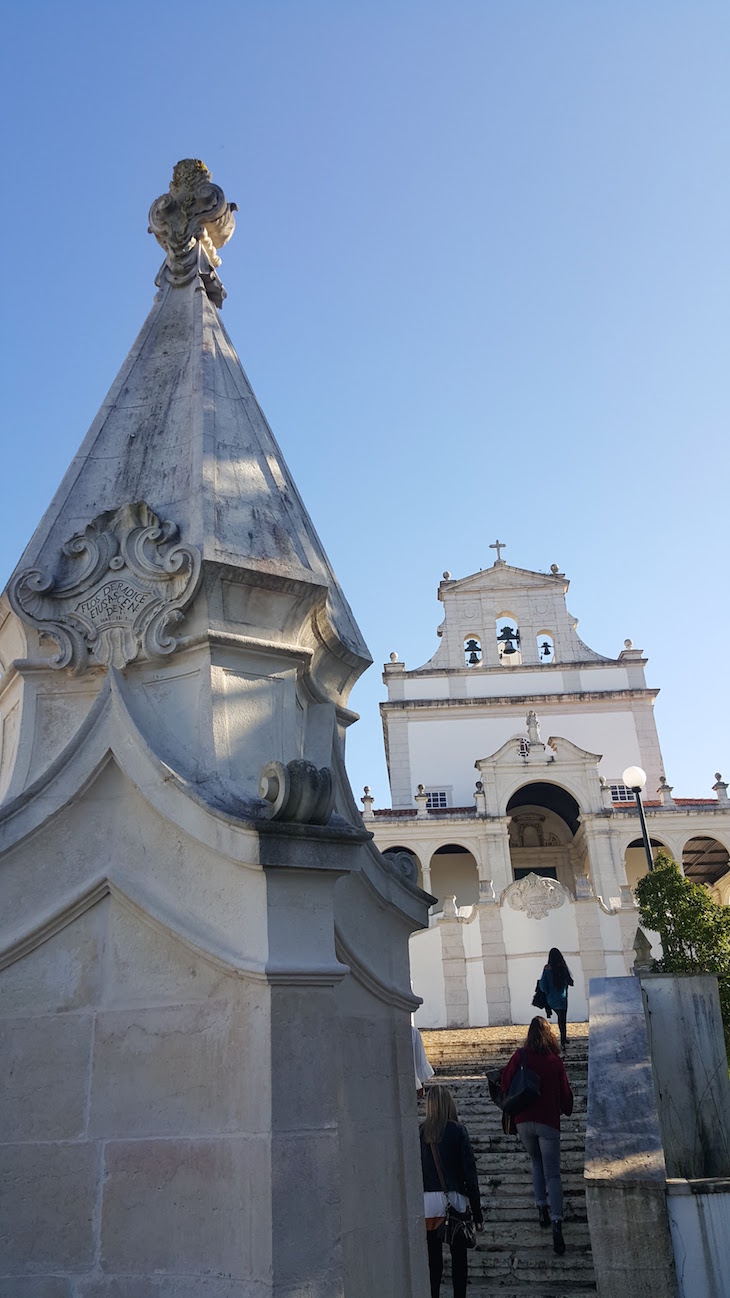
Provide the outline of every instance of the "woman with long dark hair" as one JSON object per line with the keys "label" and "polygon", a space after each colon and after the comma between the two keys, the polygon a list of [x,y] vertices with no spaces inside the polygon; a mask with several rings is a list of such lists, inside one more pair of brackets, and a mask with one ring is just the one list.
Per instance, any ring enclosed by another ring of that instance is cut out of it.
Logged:
{"label": "woman with long dark hair", "polygon": [[[476,1230],[481,1230],[483,1219],[475,1159],[466,1127],[459,1123],[454,1101],[448,1089],[440,1085],[431,1085],[426,1092],[426,1117],[420,1128],[420,1137],[431,1298],[439,1298],[443,1266],[443,1250],[444,1224],[449,1205],[461,1214],[467,1214],[470,1205]],[[467,1276],[467,1245],[463,1232],[458,1230],[451,1244],[453,1298],[466,1298]]]}
{"label": "woman with long dark hair", "polygon": [[548,1007],[556,1013],[560,1034],[561,1047],[564,1053],[567,1045],[567,1021],[568,987],[575,985],[562,953],[556,948],[551,948],[548,954],[548,959],[538,984],[546,998]]}
{"label": "woman with long dark hair", "polygon": [[560,1113],[570,1116],[573,1106],[573,1097],[552,1028],[546,1020],[538,1016],[533,1019],[528,1030],[524,1049],[515,1052],[503,1072],[501,1082],[503,1094],[507,1095],[514,1077],[522,1063],[538,1075],[540,1082],[540,1095],[514,1117],[518,1135],[530,1157],[532,1165],[533,1188],[540,1226],[547,1228],[552,1223],[554,1251],[561,1256],[566,1250],[562,1232],[563,1196],[560,1169]]}

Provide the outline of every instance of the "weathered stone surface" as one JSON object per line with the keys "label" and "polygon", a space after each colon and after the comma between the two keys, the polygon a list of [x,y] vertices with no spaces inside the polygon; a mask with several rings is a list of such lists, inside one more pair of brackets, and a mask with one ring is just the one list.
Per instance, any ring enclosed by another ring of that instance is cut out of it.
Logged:
{"label": "weathered stone surface", "polygon": [[270,1262],[271,1232],[271,1205],[268,1191],[268,1139],[264,1136],[221,1140],[156,1140],[107,1143],[105,1151],[105,1178],[101,1231],[102,1269],[108,1272],[122,1271],[131,1274],[212,1274],[229,1278],[259,1280],[265,1278]]}
{"label": "weathered stone surface", "polygon": [[586,1201],[596,1273],[600,1278],[600,1298],[676,1298],[678,1292],[666,1202],[666,1173],[654,1093],[649,1047],[639,980],[635,978],[597,978],[590,983],[590,1039],[585,1166]]}
{"label": "weathered stone surface", "polygon": [[674,1178],[730,1177],[730,1082],[716,976],[648,974],[641,979],[651,1051],[658,1113],[667,1167],[667,1176]]}
{"label": "weathered stone surface", "polygon": [[[144,1277],[119,1276],[99,1278],[78,1282],[74,1298],[271,1298],[271,1286],[268,1281],[244,1280],[206,1276]],[[0,1298],[6,1298],[1,1289]],[[49,1298],[56,1298],[55,1294],[49,1294]],[[38,1297],[45,1298],[44,1294]]]}
{"label": "weathered stone surface", "polygon": [[65,1014],[57,1016],[0,1020],[0,1073],[6,1080],[0,1114],[0,1141],[66,1140],[81,1137],[84,1133],[93,1022],[92,1014]]}
{"label": "weathered stone surface", "polygon": [[41,1014],[82,1008],[97,1004],[101,979],[101,960],[109,899],[105,898],[91,909],[1,972],[0,1018],[6,1015],[13,1016],[31,1012]]}
{"label": "weathered stone surface", "polygon": [[68,1278],[56,1277],[27,1277],[15,1276],[10,1279],[0,1279],[0,1298],[75,1298],[72,1282]]}
{"label": "weathered stone surface", "polygon": [[89,1128],[91,1134],[109,1137],[186,1135],[192,1136],[248,1129],[252,1105],[252,1089],[246,1080],[251,1044],[244,1016],[227,1001],[216,1000],[196,1004],[100,1012],[96,1020]]}
{"label": "weathered stone surface", "polygon": [[82,1272],[90,1268],[94,1257],[93,1218],[99,1175],[99,1149],[92,1143],[19,1144],[0,1147],[0,1274],[29,1276],[35,1273]]}
{"label": "weathered stone surface", "polygon": [[102,996],[104,1005],[110,1008],[198,1000],[224,995],[228,980],[224,972],[188,949],[170,935],[149,924],[123,904],[115,899],[111,902]]}

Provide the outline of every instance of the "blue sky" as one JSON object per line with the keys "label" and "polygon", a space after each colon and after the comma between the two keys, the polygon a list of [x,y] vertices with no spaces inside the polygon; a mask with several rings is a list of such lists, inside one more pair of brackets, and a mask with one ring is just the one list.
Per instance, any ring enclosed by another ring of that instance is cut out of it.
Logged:
{"label": "blue sky", "polygon": [[376,660],[351,699],[363,719],[349,734],[348,762],[356,794],[367,780],[381,806],[389,801],[378,712],[381,665],[392,648],[412,667],[431,657],[442,612],[434,594],[444,568],[461,577],[494,561],[489,542],[503,537],[509,563],[546,570],[556,561],[572,580],[569,604],[589,645],[613,656],[628,635],[649,654],[648,682],[662,687],[657,714],[668,777],[678,796],[708,796],[716,768],[730,775],[725,675],[730,639],[726,571],[730,310],[730,10],[726,3],[661,0],[489,0],[442,3],[368,0],[112,4],[24,2],[4,5],[2,67],[5,226],[3,507],[0,531],[0,582],[5,583],[152,304],[160,252],[147,230],[147,211],[181,156],[201,156],[240,210],[236,236],[224,251],[225,320]]}

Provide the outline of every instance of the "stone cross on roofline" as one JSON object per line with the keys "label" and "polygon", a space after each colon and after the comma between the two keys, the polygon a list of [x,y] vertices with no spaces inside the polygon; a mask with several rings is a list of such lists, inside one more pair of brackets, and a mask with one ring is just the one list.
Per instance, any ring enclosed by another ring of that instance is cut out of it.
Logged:
{"label": "stone cross on roofline", "polygon": [[220,308],[226,293],[214,270],[221,264],[217,252],[231,237],[235,229],[234,212],[238,210],[236,203],[228,203],[221,188],[212,182],[211,175],[204,163],[197,159],[183,159],[175,165],[169,191],[155,200],[149,211],[149,229],[166,252],[166,259],[155,281],[159,287],[166,282],[178,288],[190,282],[197,273],[201,275],[209,298]]}
{"label": "stone cross on roofline", "polygon": [[506,562],[501,559],[501,549],[506,548],[506,543],[500,542],[497,538],[494,543],[489,545],[489,549],[497,549],[497,559],[494,565]]}

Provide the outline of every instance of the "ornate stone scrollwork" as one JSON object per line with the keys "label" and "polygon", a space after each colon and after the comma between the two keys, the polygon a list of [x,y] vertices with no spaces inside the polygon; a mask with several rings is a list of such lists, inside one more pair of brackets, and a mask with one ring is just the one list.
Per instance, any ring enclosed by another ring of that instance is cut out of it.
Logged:
{"label": "ornate stone scrollwork", "polygon": [[504,898],[513,910],[524,912],[531,919],[543,919],[552,911],[563,905],[568,895],[563,887],[554,880],[544,876],[539,876],[531,872],[522,879],[511,884],[505,891]]}
{"label": "ornate stone scrollwork", "polygon": [[152,659],[172,654],[178,642],[169,629],[179,621],[196,593],[201,571],[201,557],[196,548],[177,544],[178,530],[174,522],[162,522],[144,501],[101,514],[63,546],[56,573],[48,575],[39,569],[22,570],[11,582],[7,593],[12,607],[21,619],[58,642],[60,652],[50,661],[53,668],[70,668],[76,675],[84,671],[92,657],[99,665],[123,668],[142,654]]}
{"label": "ornate stone scrollwork", "polygon": [[331,773],[328,767],[318,769],[313,763],[303,760],[293,760],[285,765],[276,761],[267,763],[262,769],[259,785],[259,794],[268,804],[265,813],[267,818],[308,824],[325,825],[330,820],[334,806],[334,792]]}
{"label": "ornate stone scrollwork", "polygon": [[228,203],[221,187],[213,183],[209,172],[202,160],[184,159],[175,166],[169,192],[156,199],[149,211],[149,229],[166,252],[166,260],[156,280],[158,286],[165,280],[178,287],[188,283],[199,273],[202,277],[209,297],[220,307],[226,293],[214,270],[221,264],[216,251],[230,239],[235,229],[234,212],[238,210],[236,203]]}
{"label": "ornate stone scrollwork", "polygon": [[409,852],[403,851],[387,851],[382,854],[391,865],[394,871],[410,883],[417,883],[418,877],[418,867],[415,859]]}

